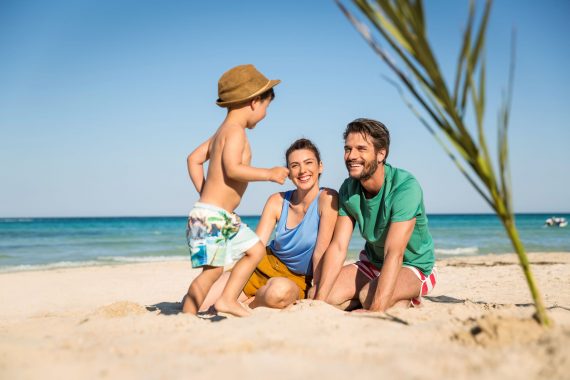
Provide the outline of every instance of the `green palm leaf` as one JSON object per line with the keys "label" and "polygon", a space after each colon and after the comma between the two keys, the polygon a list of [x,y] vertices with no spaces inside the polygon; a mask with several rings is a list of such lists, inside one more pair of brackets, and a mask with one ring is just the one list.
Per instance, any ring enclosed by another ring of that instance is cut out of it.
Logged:
{"label": "green palm leaf", "polygon": [[[365,24],[358,20],[339,0],[335,0],[340,9],[373,49],[395,74],[402,86],[391,80],[407,106],[434,137],[461,172],[499,217],[518,257],[536,307],[536,316],[540,323],[546,326],[550,324],[541,296],[532,274],[526,253],[516,229],[512,205],[508,155],[508,125],[513,83],[514,61],[514,47],[511,62],[508,89],[499,113],[498,126],[498,177],[495,171],[487,145],[484,128],[486,67],[484,57],[485,35],[489,19],[492,2],[487,0],[479,25],[475,27],[475,3],[470,2],[467,24],[457,62],[452,94],[445,81],[428,39],[422,0],[353,0],[353,2],[395,53],[399,63],[378,42]],[[474,111],[476,138],[472,135],[465,117],[468,106]],[[406,91],[420,106],[419,110],[406,98]]]}

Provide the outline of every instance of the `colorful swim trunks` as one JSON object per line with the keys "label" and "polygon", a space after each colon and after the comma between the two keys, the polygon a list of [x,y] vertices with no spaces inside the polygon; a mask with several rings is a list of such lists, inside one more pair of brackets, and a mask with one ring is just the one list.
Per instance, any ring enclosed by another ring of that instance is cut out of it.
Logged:
{"label": "colorful swim trunks", "polygon": [[266,254],[256,268],[254,272],[244,287],[243,292],[249,297],[254,296],[259,289],[266,284],[269,279],[275,277],[283,277],[293,281],[299,287],[299,299],[305,299],[307,290],[310,287],[311,277],[294,273],[289,270],[287,266],[276,257],[269,247],[266,247]]}
{"label": "colorful swim trunks", "polygon": [[246,224],[242,223],[239,217],[235,214],[218,207],[203,203],[197,202],[189,214],[186,235],[191,257],[192,267],[213,266],[219,267],[233,264],[243,256],[245,252],[258,242],[259,238]]}
{"label": "colorful swim trunks", "polygon": [[[422,302],[422,297],[430,293],[436,285],[437,279],[437,268],[434,266],[429,276],[424,275],[418,268],[408,265],[404,265],[401,267],[411,270],[422,283],[418,296],[410,300],[410,305],[414,307],[419,307]],[[371,280],[379,277],[380,272],[370,261],[366,255],[365,251],[360,251],[359,260],[354,264],[362,274]]]}

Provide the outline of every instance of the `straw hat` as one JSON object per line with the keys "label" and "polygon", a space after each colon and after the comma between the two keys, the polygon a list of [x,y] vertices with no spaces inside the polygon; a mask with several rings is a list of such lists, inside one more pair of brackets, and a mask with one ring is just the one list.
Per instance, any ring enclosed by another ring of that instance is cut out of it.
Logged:
{"label": "straw hat", "polygon": [[237,66],[224,73],[220,78],[218,84],[218,99],[215,103],[221,107],[226,107],[250,100],[260,95],[264,92],[272,88],[281,82],[280,80],[269,80],[262,74],[251,64]]}

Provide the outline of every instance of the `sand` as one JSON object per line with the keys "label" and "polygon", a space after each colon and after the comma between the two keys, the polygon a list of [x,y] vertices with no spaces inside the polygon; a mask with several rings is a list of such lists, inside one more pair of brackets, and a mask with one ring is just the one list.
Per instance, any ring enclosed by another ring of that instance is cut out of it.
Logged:
{"label": "sand", "polygon": [[345,313],[321,302],[303,301],[283,311],[258,308],[247,318],[217,318],[206,320],[180,314],[179,300],[197,271],[191,270],[188,262],[163,262],[8,273],[0,275],[0,379],[168,379],[257,378],[284,379],[306,378],[329,379],[366,378],[477,379],[570,379],[570,253],[530,254],[535,275],[555,326],[544,330],[532,318],[534,307],[515,254],[446,259],[438,262],[440,281],[421,309],[394,309],[386,313]]}

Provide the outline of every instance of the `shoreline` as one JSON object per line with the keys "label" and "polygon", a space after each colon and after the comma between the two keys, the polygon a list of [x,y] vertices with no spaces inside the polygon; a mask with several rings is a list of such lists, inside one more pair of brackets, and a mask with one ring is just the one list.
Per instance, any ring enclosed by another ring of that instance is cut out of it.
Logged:
{"label": "shoreline", "polygon": [[181,314],[179,301],[193,277],[200,272],[179,261],[141,263],[0,273],[0,361],[0,378],[39,379],[47,375],[64,379],[213,378],[222,376],[236,378],[265,378],[269,374],[277,380],[313,376],[343,379],[356,374],[362,378],[395,377],[433,379],[456,377],[468,379],[492,378],[564,379],[570,370],[570,279],[570,254],[564,253],[529,253],[533,272],[555,327],[547,330],[540,328],[532,318],[534,307],[516,255],[507,254],[438,259],[439,282],[420,309],[393,309],[386,313],[345,313],[321,302],[304,300],[285,310],[255,309],[250,317],[205,320]]}
{"label": "shoreline", "polygon": [[[0,266],[0,275],[11,273],[35,272],[81,268],[115,266],[120,266],[134,264],[171,262],[184,262],[191,263],[187,255],[174,255],[170,256],[111,256],[98,260],[74,261],[63,261],[44,264],[26,264],[7,266]],[[471,254],[447,253],[436,255],[436,262],[452,259],[467,259],[481,257],[488,257],[516,255],[513,251],[505,253],[479,253]],[[549,255],[565,254],[570,255],[570,251],[557,251],[547,252],[543,251],[531,252],[529,250],[528,255],[536,255],[540,254]],[[347,254],[347,259],[345,263],[353,262],[358,256],[360,250],[350,250]],[[464,248],[459,248],[460,251]]]}

